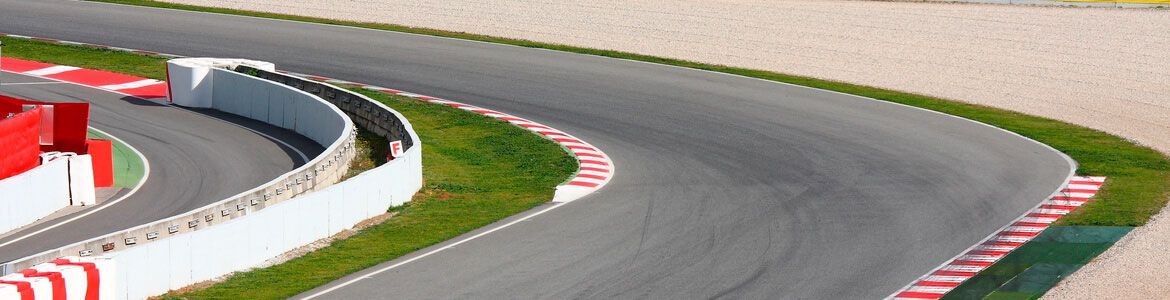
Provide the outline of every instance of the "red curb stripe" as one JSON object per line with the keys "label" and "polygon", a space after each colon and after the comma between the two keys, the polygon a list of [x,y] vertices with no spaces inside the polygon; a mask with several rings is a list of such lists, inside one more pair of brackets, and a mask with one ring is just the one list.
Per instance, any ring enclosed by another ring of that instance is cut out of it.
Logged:
{"label": "red curb stripe", "polygon": [[58,43],[61,41],[59,40],[46,38],[36,37],[32,37],[29,39],[33,40],[47,42],[54,43]]}
{"label": "red curb stripe", "polygon": [[66,300],[66,289],[63,278],[59,272],[43,272],[33,269],[26,269],[19,272],[26,277],[41,277],[46,278],[50,281],[53,293],[52,300]]}
{"label": "red curb stripe", "polygon": [[146,78],[104,71],[85,69],[78,69],[54,74],[42,76],[45,77],[85,85],[96,87],[108,85],[112,85],[129,83],[146,79]]}
{"label": "red curb stripe", "polygon": [[916,286],[939,287],[956,287],[961,283],[959,282],[953,282],[933,281],[921,281],[915,284]]}
{"label": "red curb stripe", "polygon": [[597,183],[588,182],[580,181],[570,181],[567,185],[581,186],[586,187],[593,188],[599,186],[599,184]]}
{"label": "red curb stripe", "polygon": [[472,112],[474,112],[482,114],[496,114],[503,115],[503,114],[492,110],[484,109],[473,109]]}
{"label": "red curb stripe", "polygon": [[962,271],[940,270],[931,274],[931,275],[944,276],[969,277],[973,277],[978,273],[976,272]]}
{"label": "red curb stripe", "polygon": [[167,97],[168,90],[169,86],[165,83],[158,84],[152,85],[136,88],[119,90],[119,92],[137,97],[146,99],[159,98],[163,98]]}
{"label": "red curb stripe", "polygon": [[968,252],[968,255],[974,255],[995,256],[1002,256],[1006,255],[1011,252],[1010,251],[1006,251],[986,250],[975,250]]}
{"label": "red curb stripe", "polygon": [[17,287],[17,292],[20,294],[21,300],[35,300],[35,293],[32,287],[30,282],[16,281],[0,280],[0,284],[5,284],[12,285]]}
{"label": "red curb stripe", "polygon": [[[451,102],[447,102],[449,103],[445,103],[445,105],[457,108],[461,108],[468,107],[471,105],[467,105],[459,103]],[[420,97],[419,97],[420,99],[422,98]]]}
{"label": "red curb stripe", "polygon": [[606,177],[598,175],[588,174],[577,174],[576,177],[579,178],[586,178],[600,180],[604,180],[607,178]]}
{"label": "red curb stripe", "polygon": [[1094,193],[1098,192],[1098,190],[1088,189],[1070,189],[1066,188],[1061,190],[1062,193]]}
{"label": "red curb stripe", "polygon": [[87,277],[87,286],[85,300],[100,300],[100,273],[96,266],[96,264],[91,262],[72,262],[66,259],[57,259],[52,261],[52,263],[62,266],[81,266],[86,273]]}
{"label": "red curb stripe", "polygon": [[997,233],[998,236],[1015,237],[1034,237],[1040,234],[1038,233],[1040,232],[1029,232],[1009,231],[1005,231],[998,234]]}
{"label": "red curb stripe", "polygon": [[549,136],[558,136],[567,137],[568,135],[563,133],[548,131],[534,131],[542,135]]}
{"label": "red curb stripe", "polygon": [[31,61],[9,58],[0,58],[0,62],[2,62],[3,70],[18,73],[22,73],[30,71],[43,69],[55,66],[57,65]]}
{"label": "red curb stripe", "polygon": [[584,150],[598,152],[596,149],[591,147],[579,145],[565,145],[565,147],[569,149],[580,150]]}
{"label": "red curb stripe", "polygon": [[993,262],[976,261],[964,260],[957,260],[952,262],[948,265],[959,266],[970,266],[987,267],[993,264]]}
{"label": "red curb stripe", "polygon": [[1081,197],[1061,196],[1054,196],[1049,199],[1053,200],[1057,200],[1072,201],[1087,202],[1091,200],[1089,198]]}
{"label": "red curb stripe", "polygon": [[1070,184],[1089,185],[1103,186],[1104,182],[1093,181],[1089,180],[1072,180],[1068,183]]}
{"label": "red curb stripe", "polygon": [[533,128],[548,129],[552,129],[550,127],[538,124],[532,123],[526,123],[522,124],[519,124],[517,125],[526,128]]}
{"label": "red curb stripe", "polygon": [[434,97],[427,96],[423,95],[418,95],[413,98],[415,98],[427,101],[432,101],[441,100],[441,99]]}
{"label": "red curb stripe", "polygon": [[1013,226],[1026,227],[1048,227],[1051,225],[1047,223],[1026,222],[1017,222],[1012,225]]}
{"label": "red curb stripe", "polygon": [[562,143],[575,143],[582,144],[584,143],[576,139],[568,138],[555,138],[552,140]]}
{"label": "red curb stripe", "polygon": [[1050,218],[1057,219],[1061,217],[1063,215],[1058,214],[1054,214],[1034,213],[1030,213],[1026,216],[1028,217],[1041,218]]}
{"label": "red curb stripe", "polygon": [[896,297],[901,298],[925,299],[939,299],[944,295],[940,293],[913,292],[899,292]]}
{"label": "red curb stripe", "polygon": [[579,168],[582,171],[589,171],[600,172],[609,173],[609,170],[607,169],[592,167],[587,167],[583,166]]}
{"label": "red curb stripe", "polygon": [[581,156],[588,157],[600,158],[604,158],[604,156],[598,154],[581,152],[574,152],[575,155],[581,157]]}
{"label": "red curb stripe", "polygon": [[521,118],[509,116],[505,116],[497,118],[505,121],[514,122],[527,122],[532,123],[529,121]]}
{"label": "red curb stripe", "polygon": [[320,81],[325,81],[329,80],[329,78],[317,76],[307,75],[303,77],[311,80]]}
{"label": "red curb stripe", "polygon": [[982,245],[993,246],[1010,247],[1017,248],[1023,245],[1025,243],[1021,242],[1001,241],[992,241],[985,243]]}
{"label": "red curb stripe", "polygon": [[1078,206],[1060,205],[1045,204],[1040,206],[1040,209],[1047,209],[1066,210],[1075,210]]}
{"label": "red curb stripe", "polygon": [[592,164],[596,165],[609,166],[609,164],[605,162],[593,160],[579,159],[580,164]]}
{"label": "red curb stripe", "polygon": [[394,95],[396,95],[404,92],[397,90],[384,88],[382,89],[377,90],[384,93],[396,94]]}

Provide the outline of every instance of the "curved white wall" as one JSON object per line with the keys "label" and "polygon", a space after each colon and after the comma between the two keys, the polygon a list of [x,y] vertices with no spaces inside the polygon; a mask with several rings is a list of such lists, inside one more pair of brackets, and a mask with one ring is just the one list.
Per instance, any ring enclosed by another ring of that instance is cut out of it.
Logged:
{"label": "curved white wall", "polygon": [[[369,98],[331,85],[312,82],[302,78],[271,73],[265,74],[301,88],[312,86],[313,91],[327,95],[328,100],[277,82],[222,68],[233,64],[216,59],[185,59],[168,65],[169,76],[183,80],[172,82],[172,89],[185,91],[171,95],[175,103],[208,107],[254,119],[295,131],[326,146],[326,151],[305,165],[255,189],[187,213],[39,254],[0,266],[10,272],[67,255],[104,255],[118,269],[113,279],[117,299],[140,299],[254,267],[273,257],[352,227],[363,220],[385,213],[388,208],[408,202],[422,186],[421,144],[408,121],[400,114]],[[391,125],[413,143],[404,156],[342,182],[334,184],[348,169],[348,164],[354,158],[353,144],[356,133],[348,113],[363,116],[365,126],[380,126],[379,131],[389,133],[384,127]],[[267,71],[272,65],[248,61],[248,67]],[[334,105],[346,101],[346,112]]]}

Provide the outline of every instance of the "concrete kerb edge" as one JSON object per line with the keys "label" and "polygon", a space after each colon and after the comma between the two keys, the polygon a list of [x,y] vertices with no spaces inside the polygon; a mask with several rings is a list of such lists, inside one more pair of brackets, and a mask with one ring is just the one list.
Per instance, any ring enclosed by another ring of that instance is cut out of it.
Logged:
{"label": "concrete kerb edge", "polygon": [[[525,129],[537,135],[553,141],[579,161],[579,167],[572,177],[557,187],[552,202],[559,204],[549,208],[555,208],[586,196],[602,188],[610,182],[614,173],[615,167],[612,159],[599,148],[585,141],[563,131],[518,117],[493,110],[449,100],[359,83],[323,77],[277,70],[279,72],[325,83],[342,84],[359,86],[368,90],[403,96],[430,103],[451,106],[497,119],[502,120]],[[10,34],[0,32],[0,36],[33,40],[52,43],[105,49],[171,58],[182,58],[186,56],[172,54],[95,44]],[[581,177],[581,165],[588,161],[599,161],[604,168],[606,174],[602,180]],[[536,127],[526,127],[523,125],[535,125],[573,141],[569,142],[558,141],[556,137],[541,133]],[[579,154],[583,152],[601,156],[583,161]],[[577,153],[572,148],[590,147],[592,151],[583,150]],[[199,211],[215,206],[217,202],[192,211]],[[52,250],[33,255],[28,257],[35,257],[45,255],[54,251]],[[583,181],[577,181],[582,180],[590,186],[572,185]],[[99,237],[79,243],[82,244],[103,238]],[[410,130],[413,137],[417,140],[417,134]],[[106,90],[112,92],[131,96],[117,91]],[[146,226],[147,225],[133,227],[129,230]],[[384,106],[376,101],[371,101],[379,105]],[[240,194],[247,195],[250,191]]]}
{"label": "concrete kerb edge", "polygon": [[[706,72],[723,76],[730,76],[807,89],[830,93],[905,107],[964,120],[1005,132],[1040,145],[1065,159],[1069,166],[1070,172],[1066,177],[1065,182],[1057,186],[1054,190],[1058,193],[1075,174],[1078,165],[1071,157],[1048,145],[1014,132],[985,123],[962,117],[918,107],[862,96],[818,88],[752,77],[736,74],[713,71],[637,60],[563,51],[551,49],[522,47],[515,45],[422,34],[339,25],[280,19],[207,12],[196,12],[235,17],[258,19],[281,22],[289,22],[322,26],[328,26],[343,27],[352,29],[373,31],[445,39],[455,40],[466,42],[480,43],[521,48],[529,50],[550,51],[554,52],[593,56],[644,64]],[[567,185],[558,186],[558,194],[564,194],[565,203],[585,196],[599,189],[609,182],[610,178],[606,178],[604,182],[581,195],[567,187],[563,193],[561,188]],[[379,87],[317,76],[306,77],[311,79],[342,84],[354,84],[367,89],[395,94],[384,90],[397,91],[392,89],[378,90]],[[122,48],[113,48],[106,46],[72,42],[68,42],[77,45],[88,45],[138,53],[161,55],[172,55],[153,52]],[[399,91],[401,95],[426,101],[427,98],[439,100],[443,99]],[[196,13],[191,11],[165,8],[146,7],[144,8],[172,11],[179,11],[189,13]],[[1011,222],[988,235],[989,238],[995,235],[1005,228],[1010,227]],[[36,39],[32,37],[0,33],[2,35],[11,37]],[[919,281],[915,280],[893,293],[895,294]],[[43,41],[64,43],[64,41],[49,39],[37,39]],[[1033,209],[1042,205],[1044,200],[1040,201]],[[955,258],[963,256],[966,251],[955,256]],[[102,3],[109,5],[126,5],[120,4]],[[930,272],[932,272],[944,266],[939,266]],[[928,273],[918,279],[924,278],[930,274]],[[976,248],[977,244],[966,250]],[[943,262],[944,265],[954,258]],[[443,100],[453,103],[460,103],[448,100]],[[612,160],[608,162],[612,167]],[[1026,215],[1031,209],[1023,213]]]}
{"label": "concrete kerb edge", "polygon": [[[344,134],[320,155],[301,166],[266,183],[233,196],[224,199],[228,201],[261,191],[276,184],[288,179],[289,175],[303,172],[333,155],[324,155],[329,152],[348,153],[353,151],[338,151],[342,146],[351,145],[356,134],[353,123],[346,114],[331,104],[328,105],[346,121],[346,130],[349,134]],[[5,263],[3,270],[11,271],[13,264],[51,254],[65,248],[81,245],[108,238],[119,233],[115,232],[64,246],[60,248],[48,250]],[[3,36],[74,45],[87,46],[152,55],[161,55],[156,52],[145,51],[123,48],[118,48],[84,43],[63,41],[0,33]],[[191,213],[205,211],[211,208],[224,204],[225,201],[218,201],[202,207],[191,210],[185,213],[129,228],[118,232],[130,232],[147,228],[158,223],[175,220],[191,216]],[[31,76],[101,90],[147,101],[151,100],[118,91],[40,76],[23,74],[22,75]],[[41,231],[10,241],[4,244],[6,245],[30,237]],[[328,102],[306,92],[293,89],[297,92],[315,98],[328,104]],[[75,218],[79,218],[97,211],[95,209]],[[261,78],[255,79],[265,81],[275,84],[280,84]],[[352,158],[352,154],[340,155],[347,158]],[[97,209],[108,207],[107,205]]]}
{"label": "concrete kerb edge", "polygon": [[[401,91],[394,89],[354,82],[286,71],[278,71],[286,74],[293,75],[326,83],[357,86],[367,90],[401,96],[435,104],[445,105],[504,121],[533,133],[558,144],[565,152],[571,154],[580,164],[590,164],[591,159],[583,159],[581,154],[595,154],[601,156],[593,158],[600,159],[607,171],[604,179],[598,181],[594,178],[582,177],[582,166],[569,178],[557,186],[552,202],[570,202],[586,196],[604,187],[613,178],[616,168],[612,159],[599,148],[579,138],[563,131],[535,122],[508,114],[489,109],[445,99]],[[594,151],[575,149],[581,146],[592,148]],[[592,186],[577,185],[583,183],[596,184]],[[553,136],[560,136],[564,138],[558,138]]]}

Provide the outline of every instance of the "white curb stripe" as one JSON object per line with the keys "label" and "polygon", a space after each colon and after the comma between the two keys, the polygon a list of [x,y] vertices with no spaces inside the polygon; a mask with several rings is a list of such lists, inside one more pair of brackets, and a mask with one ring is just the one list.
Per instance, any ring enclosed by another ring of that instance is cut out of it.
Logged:
{"label": "white curb stripe", "polygon": [[23,74],[38,76],[45,76],[50,75],[57,74],[70,71],[78,70],[81,68],[70,66],[63,66],[59,65],[42,69],[23,72]]}
{"label": "white curb stripe", "polygon": [[[1010,224],[960,255],[947,262],[891,295],[886,299],[939,299],[959,285],[949,283],[960,283],[974,276],[987,267],[980,264],[993,264],[1031,240],[1049,227],[1050,223],[1058,220],[1045,215],[1064,215],[1072,211],[1061,207],[1078,207],[1090,200],[1100,188],[1105,177],[1081,177],[1073,176],[1061,189]],[[1072,200],[1056,200],[1071,197],[1084,199],[1084,201]],[[943,273],[947,275],[934,275],[939,272],[964,272],[962,273]],[[1075,192],[1065,192],[1068,190],[1078,190]],[[1095,184],[1084,184],[1091,181]],[[1088,194],[1084,191],[1094,191]],[[956,274],[965,276],[951,276]]]}
{"label": "white curb stripe", "polygon": [[164,83],[162,81],[151,79],[144,79],[142,80],[120,84],[108,85],[100,86],[99,88],[111,90],[117,90],[138,88],[156,84]]}

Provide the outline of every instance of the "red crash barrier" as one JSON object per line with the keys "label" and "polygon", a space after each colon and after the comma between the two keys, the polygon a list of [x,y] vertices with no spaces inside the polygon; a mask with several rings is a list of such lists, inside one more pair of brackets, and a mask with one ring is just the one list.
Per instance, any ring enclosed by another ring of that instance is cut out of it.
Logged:
{"label": "red crash barrier", "polygon": [[95,140],[91,139],[87,141],[87,153],[91,155],[94,180],[94,187],[109,187],[114,185],[114,174],[112,158],[112,142],[108,140]]}
{"label": "red crash barrier", "polygon": [[53,109],[51,144],[42,146],[41,151],[55,151],[81,153],[85,153],[88,130],[89,103],[79,102],[59,103],[29,100],[0,96],[0,112],[21,111],[23,106],[28,104],[45,105],[51,105]]}
{"label": "red crash barrier", "polygon": [[113,272],[113,264],[107,259],[88,259],[73,257],[67,257],[54,260],[50,262],[36,265],[31,268],[0,277],[0,299],[42,300],[91,300],[114,299]]}
{"label": "red crash barrier", "polygon": [[0,180],[22,173],[38,166],[40,150],[39,141],[41,117],[42,110],[38,108],[25,112],[21,112],[19,107],[13,112],[0,107],[0,117],[7,117],[10,113],[13,117],[0,120],[0,153],[5,154],[0,156]]}
{"label": "red crash barrier", "polygon": [[[0,96],[0,117],[10,114],[19,114],[20,118],[5,119],[0,124],[0,153],[7,154],[0,158],[0,179],[16,175],[35,167],[40,163],[37,157],[40,152],[55,151],[92,155],[95,187],[109,187],[113,185],[112,143],[108,141],[88,139],[88,126],[89,104],[84,102],[58,103],[30,100]],[[52,106],[52,116],[45,116],[45,109],[38,108],[36,113],[22,113],[26,104]],[[39,144],[46,138],[52,140],[46,145]],[[52,123],[43,126],[41,119]],[[42,130],[51,130],[50,133],[39,132]],[[24,116],[35,114],[36,117]]]}

